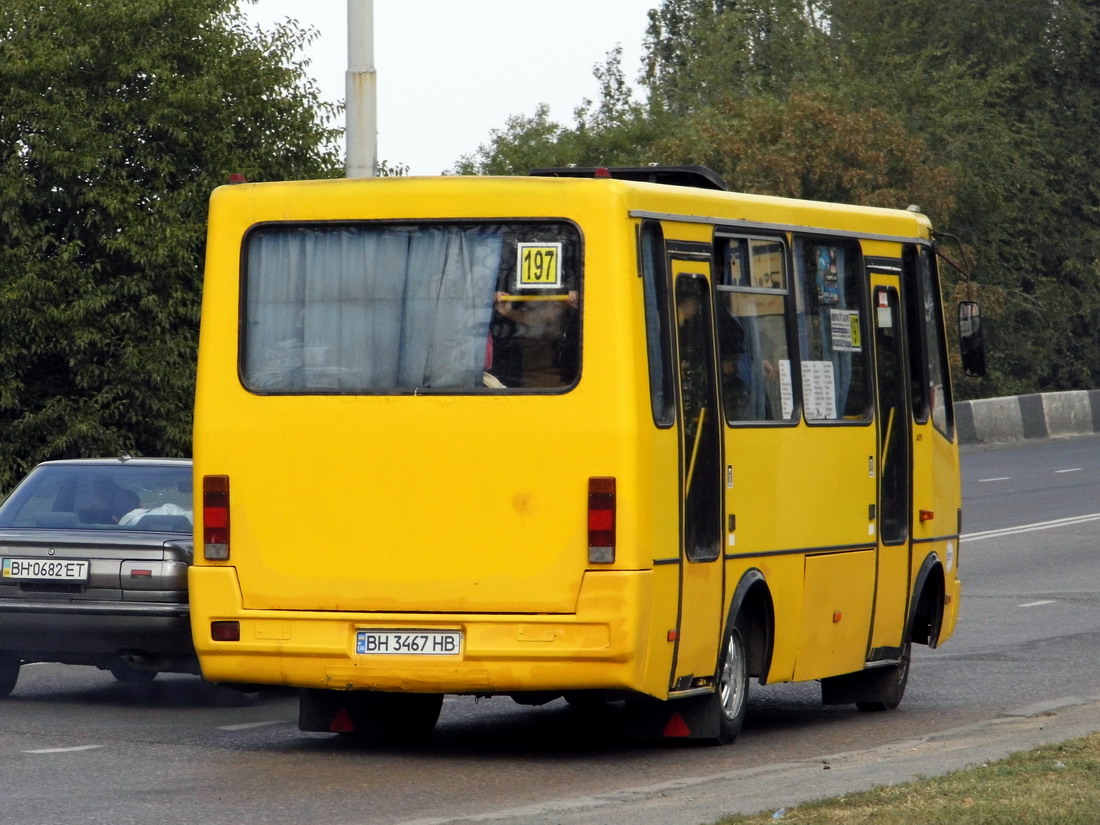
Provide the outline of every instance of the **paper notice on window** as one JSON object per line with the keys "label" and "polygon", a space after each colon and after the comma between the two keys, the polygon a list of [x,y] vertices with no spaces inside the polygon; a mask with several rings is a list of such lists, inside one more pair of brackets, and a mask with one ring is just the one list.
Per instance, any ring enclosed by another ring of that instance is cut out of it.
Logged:
{"label": "paper notice on window", "polygon": [[861,350],[861,339],[859,317],[859,312],[854,310],[830,309],[832,351],[857,352]]}
{"label": "paper notice on window", "polygon": [[794,404],[793,384],[790,360],[784,359],[779,360],[779,376],[782,418],[787,421],[792,417]]}
{"label": "paper notice on window", "polygon": [[833,366],[832,361],[802,361],[801,367],[805,412],[805,417],[810,420],[837,419],[836,395]]}

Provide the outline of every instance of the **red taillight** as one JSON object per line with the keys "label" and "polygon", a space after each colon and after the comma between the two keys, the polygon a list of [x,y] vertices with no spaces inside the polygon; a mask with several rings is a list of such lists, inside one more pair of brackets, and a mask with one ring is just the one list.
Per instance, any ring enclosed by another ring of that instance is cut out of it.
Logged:
{"label": "red taillight", "polygon": [[203,526],[204,558],[208,560],[227,560],[229,556],[229,478],[224,475],[209,475],[203,477]]}
{"label": "red taillight", "polygon": [[599,564],[609,564],[615,562],[616,528],[616,479],[612,477],[591,477],[588,486],[588,563]]}
{"label": "red taillight", "polygon": [[213,621],[211,624],[211,639],[214,641],[240,641],[240,623],[237,621]]}

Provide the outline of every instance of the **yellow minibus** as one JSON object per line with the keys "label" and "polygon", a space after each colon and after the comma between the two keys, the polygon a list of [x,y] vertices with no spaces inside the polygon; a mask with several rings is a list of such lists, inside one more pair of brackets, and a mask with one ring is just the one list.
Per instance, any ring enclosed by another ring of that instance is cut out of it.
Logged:
{"label": "yellow minibus", "polygon": [[952,635],[959,607],[960,483],[943,312],[931,224],[916,208],[893,210],[737,194],[703,166],[536,170],[529,176],[359,179],[229,185],[215,190],[211,202],[195,408],[196,556],[190,575],[192,629],[204,676],[211,682],[299,687],[301,730],[394,737],[424,735],[436,725],[444,694],[510,696],[520,703],[624,701],[629,728],[641,735],[729,743],[740,730],[751,684],[820,680],[823,702],[886,710],[902,701],[913,643],[937,647]]}

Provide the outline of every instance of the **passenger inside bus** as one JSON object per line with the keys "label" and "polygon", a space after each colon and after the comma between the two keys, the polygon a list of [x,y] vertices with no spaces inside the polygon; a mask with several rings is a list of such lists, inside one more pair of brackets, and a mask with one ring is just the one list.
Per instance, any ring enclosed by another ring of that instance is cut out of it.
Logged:
{"label": "passenger inside bus", "polygon": [[576,378],[577,370],[579,295],[575,289],[560,293],[515,294],[499,290],[495,295],[493,320],[490,325],[491,337],[487,354],[486,373],[506,388],[558,388],[570,385]]}
{"label": "passenger inside bus", "polygon": [[689,277],[681,276],[676,284],[677,335],[679,354],[682,402],[686,419],[685,424],[689,438],[694,438],[696,419],[705,402],[707,390],[706,361],[702,348],[706,339],[706,330],[702,327],[701,304],[698,283]]}
{"label": "passenger inside bus", "polygon": [[780,366],[787,358],[781,303],[777,312],[769,314],[758,314],[763,308],[762,303],[776,299],[740,293],[725,293],[718,316],[718,329],[720,360],[720,381],[727,420],[732,422],[778,420],[783,419]]}

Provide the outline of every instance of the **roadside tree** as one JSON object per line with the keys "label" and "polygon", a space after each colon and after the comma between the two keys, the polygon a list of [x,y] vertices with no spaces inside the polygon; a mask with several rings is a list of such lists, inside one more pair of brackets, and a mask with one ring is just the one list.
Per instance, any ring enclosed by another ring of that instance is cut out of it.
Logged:
{"label": "roadside tree", "polygon": [[0,486],[5,489],[28,467],[41,459],[115,453],[188,455],[207,200],[212,189],[237,172],[255,180],[332,176],[340,171],[335,130],[327,124],[335,109],[323,102],[297,55],[310,34],[290,22],[267,33],[249,28],[231,0],[6,0],[0,12]]}

